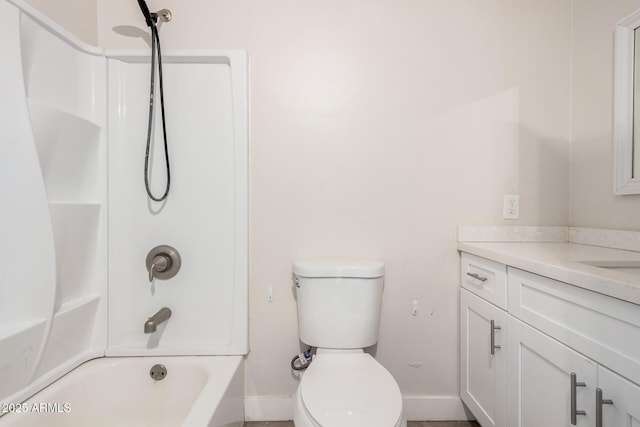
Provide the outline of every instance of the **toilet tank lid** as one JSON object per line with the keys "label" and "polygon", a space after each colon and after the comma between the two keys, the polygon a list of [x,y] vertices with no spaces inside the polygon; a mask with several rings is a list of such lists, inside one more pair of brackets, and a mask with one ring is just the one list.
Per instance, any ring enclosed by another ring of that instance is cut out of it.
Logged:
{"label": "toilet tank lid", "polygon": [[384,265],[383,261],[358,259],[306,259],[293,262],[293,272],[296,276],[318,278],[323,277],[370,278],[376,278],[384,276]]}

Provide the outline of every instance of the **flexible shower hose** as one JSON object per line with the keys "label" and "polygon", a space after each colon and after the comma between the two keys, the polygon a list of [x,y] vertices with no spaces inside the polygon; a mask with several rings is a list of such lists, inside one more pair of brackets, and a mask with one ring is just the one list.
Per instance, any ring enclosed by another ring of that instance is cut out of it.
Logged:
{"label": "flexible shower hose", "polygon": [[[157,202],[164,201],[167,197],[169,192],[171,179],[165,116],[163,88],[162,59],[159,35],[155,20],[152,20],[150,25],[152,37],[151,73],[150,86],[148,131],[147,135],[144,173],[145,189],[150,199]],[[159,197],[155,197],[152,193],[149,184],[149,157],[151,141],[154,107],[155,79],[155,71],[156,53],[157,51],[158,70],[162,125],[166,171],[167,176],[165,190],[163,195]]]}

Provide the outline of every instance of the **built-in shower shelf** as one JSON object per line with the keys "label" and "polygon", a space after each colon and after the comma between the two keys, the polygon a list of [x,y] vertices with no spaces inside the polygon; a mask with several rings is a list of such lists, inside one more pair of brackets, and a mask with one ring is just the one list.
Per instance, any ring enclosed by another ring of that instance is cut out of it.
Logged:
{"label": "built-in shower shelf", "polygon": [[90,200],[95,199],[99,189],[101,143],[101,127],[95,123],[87,119],[30,98],[28,102],[32,128],[48,199],[53,200]]}
{"label": "built-in shower shelf", "polygon": [[97,303],[100,299],[100,295],[91,295],[83,297],[68,301],[61,305],[59,309],[56,311],[55,316],[64,315],[64,314],[86,306],[97,305]]}
{"label": "built-in shower shelf", "polygon": [[93,120],[89,115],[84,115],[80,112],[71,111],[61,106],[52,104],[50,102],[35,98],[28,97],[27,99],[28,105],[30,110],[34,108],[38,108],[42,110],[49,110],[54,114],[63,115],[68,117],[72,117],[76,120],[87,123],[87,124],[99,129],[103,126],[102,125]]}
{"label": "built-in shower shelf", "polygon": [[94,203],[50,203],[49,206],[54,235],[57,271],[57,300],[60,305],[98,292],[96,287],[100,285],[95,272],[96,259],[100,256],[99,236],[103,222],[101,217],[102,205]]}
{"label": "built-in shower shelf", "polygon": [[100,296],[94,295],[65,302],[54,315],[49,337],[38,372],[39,375],[53,369],[80,354],[90,350],[91,342]]}
{"label": "built-in shower shelf", "polygon": [[21,55],[25,89],[28,97],[55,106],[89,119],[93,118],[103,124],[105,119],[104,110],[105,99],[103,90],[106,73],[105,61],[100,49],[78,49],[78,45],[69,39],[66,34],[57,32],[52,21],[48,26],[51,31],[43,27],[31,13],[21,14],[20,21]]}
{"label": "built-in shower shelf", "polygon": [[19,335],[35,327],[43,326],[47,319],[30,319],[30,320],[13,324],[7,325],[3,325],[0,329],[0,344],[5,340],[14,336]]}
{"label": "built-in shower shelf", "polygon": [[2,178],[19,194],[5,207],[15,213],[10,219],[20,219],[15,212],[25,212],[24,220],[14,225],[10,221],[4,226],[17,231],[7,235],[6,247],[15,248],[6,260],[13,268],[1,270],[2,302],[0,312],[0,402],[20,402],[89,358],[104,354],[107,334],[107,168],[106,59],[100,49],[93,50],[80,49],[51,21],[41,21],[39,12],[20,1],[0,2],[3,78],[7,83],[0,99],[1,109],[12,112],[2,125],[13,138],[16,148],[2,153]]}

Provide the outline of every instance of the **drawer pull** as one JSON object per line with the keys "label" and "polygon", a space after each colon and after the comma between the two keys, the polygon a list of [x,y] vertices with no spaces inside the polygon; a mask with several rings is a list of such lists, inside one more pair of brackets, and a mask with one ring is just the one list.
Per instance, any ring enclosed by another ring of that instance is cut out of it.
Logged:
{"label": "drawer pull", "polygon": [[499,345],[495,345],[495,332],[496,330],[500,330],[501,328],[500,326],[496,326],[494,320],[490,320],[491,327],[490,346],[491,348],[490,353],[491,355],[495,355],[495,351],[496,349],[500,349],[502,347]]}
{"label": "drawer pull", "polygon": [[481,276],[476,273],[472,273],[468,272],[466,274],[471,277],[482,282],[485,282],[487,279],[487,277]]}
{"label": "drawer pull", "polygon": [[571,425],[577,425],[577,415],[586,415],[586,412],[583,410],[577,410],[577,387],[584,387],[587,385],[583,382],[577,382],[577,376],[575,372],[571,372],[570,377],[571,386],[570,393],[570,409]]}
{"label": "drawer pull", "polygon": [[596,415],[596,427],[603,427],[603,405],[607,404],[612,405],[613,401],[609,399],[603,399],[603,393],[600,388],[596,388],[596,409],[595,407]]}

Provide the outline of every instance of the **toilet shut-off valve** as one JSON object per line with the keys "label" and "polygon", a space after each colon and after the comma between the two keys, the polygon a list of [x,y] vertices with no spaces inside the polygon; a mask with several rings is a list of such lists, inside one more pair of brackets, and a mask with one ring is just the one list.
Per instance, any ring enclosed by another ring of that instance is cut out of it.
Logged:
{"label": "toilet shut-off valve", "polygon": [[312,349],[311,347],[306,351],[302,352],[295,356],[291,361],[290,365],[293,370],[302,370],[306,369],[313,359],[313,357],[311,354]]}

